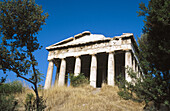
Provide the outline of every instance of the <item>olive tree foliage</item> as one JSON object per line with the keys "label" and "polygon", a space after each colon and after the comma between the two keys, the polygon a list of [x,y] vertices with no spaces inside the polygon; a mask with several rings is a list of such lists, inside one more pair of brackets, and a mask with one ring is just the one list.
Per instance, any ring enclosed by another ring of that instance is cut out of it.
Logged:
{"label": "olive tree foliage", "polygon": [[[128,99],[132,98],[130,99],[141,101],[145,101],[146,105],[147,106],[149,102],[153,102],[156,109],[154,110],[159,110],[162,105],[166,106],[168,110],[170,107],[170,55],[170,6],[170,1],[168,0],[150,0],[148,6],[147,6],[143,3],[142,2],[139,6],[140,10],[138,12],[139,16],[145,16],[143,32],[143,34],[139,39],[138,37],[139,49],[139,53],[137,54],[139,61],[139,65],[144,75],[139,76],[141,77],[135,76],[138,74],[133,71],[134,70],[128,69],[128,73],[131,77],[133,82],[129,82],[125,81],[123,86],[122,84],[122,91],[118,93],[125,98]],[[135,95],[132,94],[134,93]]]}
{"label": "olive tree foliage", "polygon": [[153,84],[150,88],[148,86],[148,91],[153,94],[152,95],[150,100],[153,101],[157,109],[159,109],[161,104],[163,104],[170,108],[170,80],[170,6],[170,1],[168,0],[150,0],[148,6],[147,6],[143,3],[140,4],[140,9],[142,9],[138,12],[139,16],[145,16],[145,20],[144,22],[145,24],[143,30],[143,35],[138,41],[139,43],[140,53],[138,56],[140,60],[140,64],[145,74],[150,76],[149,80],[146,85]]}
{"label": "olive tree foliage", "polygon": [[0,44],[0,70],[1,70],[5,73],[11,71],[15,73],[17,77],[19,77],[31,83],[32,83],[33,87],[32,88],[36,94],[37,104],[37,109],[38,107],[38,103],[39,97],[37,88],[37,84],[41,79],[42,74],[39,71],[36,67],[38,64],[33,53],[37,50],[42,48],[41,47],[37,39],[37,35],[40,30],[42,30],[41,26],[45,24],[45,21],[48,16],[48,14],[47,13],[43,13],[42,7],[36,4],[34,0],[3,0],[5,1],[0,1],[0,39],[1,37]]}
{"label": "olive tree foliage", "polygon": [[163,73],[169,74],[170,68],[170,46],[170,7],[170,1],[168,0],[150,0],[147,8],[144,3],[141,3],[140,5],[140,9],[142,10],[138,11],[138,13],[139,16],[145,16],[145,22],[144,20],[145,26],[144,24],[143,33],[148,37],[145,37],[147,45],[148,48],[144,51],[147,53],[149,53],[146,58],[147,61],[149,62],[150,66],[155,68]]}

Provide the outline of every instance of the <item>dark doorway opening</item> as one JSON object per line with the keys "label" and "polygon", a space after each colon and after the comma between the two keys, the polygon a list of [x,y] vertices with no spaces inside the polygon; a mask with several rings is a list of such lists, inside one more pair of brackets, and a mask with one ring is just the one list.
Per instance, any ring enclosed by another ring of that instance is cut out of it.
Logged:
{"label": "dark doorway opening", "polygon": [[102,83],[107,83],[107,75],[108,69],[107,71],[108,67],[108,54],[106,53],[101,53],[97,54],[97,76],[96,87],[101,87],[102,85]]}
{"label": "dark doorway opening", "polygon": [[89,80],[90,78],[90,72],[91,60],[91,56],[89,55],[82,55],[80,59],[81,59],[81,71],[79,71],[85,75],[85,78],[86,76]]}
{"label": "dark doorway opening", "polygon": [[61,63],[61,59],[54,59],[54,62],[57,69],[56,70],[55,80],[54,84],[58,84],[56,82],[58,81],[59,77],[60,67]]}
{"label": "dark doorway opening", "polygon": [[122,82],[120,80],[122,79],[120,78],[125,79],[125,52],[123,51],[119,51],[117,52],[116,52],[114,57],[115,59],[115,82]]}
{"label": "dark doorway opening", "polygon": [[66,69],[65,80],[65,84],[69,83],[68,82],[68,73],[71,74],[75,73],[74,72],[75,62],[75,58],[73,57],[67,57],[66,60]]}

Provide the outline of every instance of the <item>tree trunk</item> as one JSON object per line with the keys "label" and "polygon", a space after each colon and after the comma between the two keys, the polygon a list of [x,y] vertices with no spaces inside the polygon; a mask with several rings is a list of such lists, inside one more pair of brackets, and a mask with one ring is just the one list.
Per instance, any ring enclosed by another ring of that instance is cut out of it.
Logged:
{"label": "tree trunk", "polygon": [[[39,97],[37,85],[38,80],[36,71],[35,66],[35,64],[33,62],[32,66],[34,74],[35,79],[34,84],[34,91],[36,95],[36,105],[37,111],[39,111]],[[35,61],[34,57],[33,56],[31,52],[30,57],[31,61]]]}
{"label": "tree trunk", "polygon": [[36,95],[36,105],[37,111],[39,111],[39,97],[37,85],[35,82],[34,87],[35,87],[34,91]]}

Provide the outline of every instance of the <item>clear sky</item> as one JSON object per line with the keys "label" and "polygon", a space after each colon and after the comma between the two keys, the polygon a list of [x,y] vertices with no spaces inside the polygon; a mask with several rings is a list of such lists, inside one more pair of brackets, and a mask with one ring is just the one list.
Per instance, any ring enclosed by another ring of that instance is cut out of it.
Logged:
{"label": "clear sky", "polygon": [[[35,53],[36,58],[38,61],[38,67],[40,71],[41,72],[46,76],[48,65],[47,56],[48,58],[48,51],[44,48],[46,47],[67,38],[75,35],[84,31],[89,31],[93,34],[102,34],[107,37],[112,37],[120,35],[123,33],[133,33],[136,39],[142,34],[143,20],[145,19],[142,17],[137,17],[137,13],[136,13],[139,9],[139,3],[143,2],[147,4],[149,0],[36,0],[36,4],[42,5],[44,12],[48,12],[49,16],[45,23],[48,25],[44,25],[38,35],[38,39],[43,48]],[[14,76],[10,77],[8,75],[7,81],[12,81],[16,79],[18,79],[12,74],[10,74]],[[40,83],[44,86],[45,79],[44,77],[44,81]],[[54,68],[54,74],[53,78],[54,78],[56,70],[56,68]]]}

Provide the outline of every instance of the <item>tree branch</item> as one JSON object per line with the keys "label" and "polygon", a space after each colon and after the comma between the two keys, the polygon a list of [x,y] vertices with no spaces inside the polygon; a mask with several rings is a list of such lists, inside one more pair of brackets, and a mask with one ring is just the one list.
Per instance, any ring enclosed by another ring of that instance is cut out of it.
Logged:
{"label": "tree branch", "polygon": [[23,78],[25,80],[33,84],[36,84],[34,82],[28,79],[23,76],[20,75],[18,71],[16,72],[17,76],[18,77]]}

